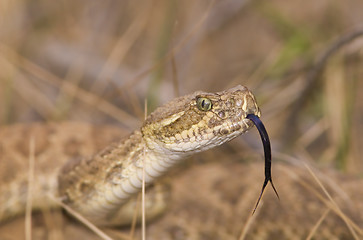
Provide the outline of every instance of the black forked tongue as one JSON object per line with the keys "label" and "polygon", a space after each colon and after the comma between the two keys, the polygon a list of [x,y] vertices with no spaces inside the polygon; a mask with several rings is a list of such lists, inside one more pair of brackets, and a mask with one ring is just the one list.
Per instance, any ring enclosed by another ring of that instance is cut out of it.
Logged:
{"label": "black forked tongue", "polygon": [[265,159],[265,179],[263,184],[262,189],[252,214],[254,214],[258,206],[266,186],[267,186],[268,182],[271,182],[271,184],[278,198],[279,198],[279,196],[275,187],[274,186],[272,179],[271,172],[271,148],[269,138],[266,130],[262,122],[259,118],[259,117],[253,114],[249,114],[248,113],[247,118],[253,122],[258,130],[261,137],[261,139],[263,143]]}

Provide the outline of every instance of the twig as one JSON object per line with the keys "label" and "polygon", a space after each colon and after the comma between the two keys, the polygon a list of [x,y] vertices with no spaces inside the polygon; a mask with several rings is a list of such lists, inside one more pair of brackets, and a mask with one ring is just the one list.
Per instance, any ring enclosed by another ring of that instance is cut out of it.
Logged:
{"label": "twig", "polygon": [[[145,204],[145,155],[146,157],[145,149],[144,147],[143,154],[143,164],[142,169],[143,167],[142,176],[142,240],[146,240],[146,221]],[[145,115],[144,117],[146,120],[147,116],[147,99],[145,99],[145,103],[144,108]]]}
{"label": "twig", "polygon": [[[244,240],[245,239],[248,232],[252,224],[255,220],[259,212],[258,210],[257,213],[253,215],[251,214],[250,213],[246,223],[244,224],[246,225],[244,225],[239,238],[237,239],[242,240]],[[261,201],[260,207],[261,209],[263,205],[263,201],[262,203]]]}
{"label": "twig", "polygon": [[32,216],[31,218],[32,212],[32,201],[33,197],[32,192],[33,194],[34,176],[34,170],[35,150],[35,141],[34,136],[31,136],[29,144],[29,158],[28,179],[28,187],[26,204],[25,215],[25,239],[27,240],[31,240],[32,236],[32,228],[31,230],[32,224]]}
{"label": "twig", "polygon": [[190,39],[204,24],[209,16],[211,10],[214,5],[215,1],[216,0],[212,0],[208,6],[206,10],[200,19],[186,35],[181,39],[179,43],[175,46],[162,58],[157,62],[151,66],[144,70],[135,77],[125,82],[125,86],[127,87],[135,84],[146,76],[152,71],[156,69],[168,61],[181,50],[181,49]]}
{"label": "twig", "polygon": [[292,110],[289,114],[286,125],[290,126],[289,128],[285,128],[284,137],[285,135],[286,142],[292,142],[291,128],[297,125],[296,124],[297,120],[300,115],[299,113],[305,104],[308,98],[305,96],[309,96],[313,91],[317,85],[318,81],[316,80],[319,78],[331,56],[338,52],[341,48],[350,43],[359,37],[363,36],[363,28],[361,28],[353,31],[340,37],[325,49],[317,58],[314,65],[311,69],[307,74],[305,78],[305,85],[299,96],[295,102],[291,107]]}
{"label": "twig", "polygon": [[[331,198],[332,199],[331,195],[327,192],[326,188],[321,184],[320,180],[318,180],[318,184],[320,181],[320,187],[323,187],[323,191],[330,196],[330,199],[328,199],[320,194],[319,192],[312,187],[311,183],[309,183],[300,178],[298,175],[291,171],[286,168],[283,170],[294,179],[299,179],[298,183],[309,191],[311,192],[329,208],[338,216],[345,221],[346,225],[347,223],[350,230],[350,226],[361,235],[363,236],[363,229],[362,229],[352,220],[347,216],[343,212],[335,202],[335,201],[330,201]],[[306,163],[294,157],[284,154],[276,152],[273,154],[278,157],[296,165],[298,165],[302,164],[309,169],[311,169]],[[311,171],[310,173],[314,176],[317,176]]]}
{"label": "twig", "polygon": [[94,83],[91,88],[91,92],[95,92],[98,95],[102,95],[109,81],[113,74],[117,71],[120,64],[135,42],[145,28],[146,24],[150,14],[150,6],[154,3],[151,1],[146,1],[139,17],[130,25],[123,35],[119,38],[108,57]]}
{"label": "twig", "polygon": [[34,76],[47,83],[58,88],[63,86],[66,92],[72,92],[77,91],[77,95],[75,97],[81,101],[95,108],[113,118],[117,120],[123,125],[128,128],[134,128],[138,127],[138,119],[119,108],[113,104],[105,100],[101,97],[94,94],[78,87],[68,82],[63,82],[62,79],[29,60],[24,57],[20,55],[10,48],[0,42],[0,52],[4,52],[13,59],[9,60],[9,62],[16,66],[20,67]]}
{"label": "twig", "polygon": [[179,97],[180,95],[180,91],[179,87],[178,78],[176,62],[174,54],[173,54],[171,59],[172,75],[173,86],[174,94],[175,97]]}
{"label": "twig", "polygon": [[306,240],[308,240],[312,239],[312,238],[316,232],[318,228],[326,217],[330,211],[331,209],[328,208],[319,219],[318,221],[314,226],[307,237]]}
{"label": "twig", "polygon": [[[62,202],[57,199],[53,196],[49,194],[48,197],[53,201],[59,205],[64,209],[70,214],[81,222],[96,234],[104,240],[112,240],[112,238],[110,237],[100,229],[84,217],[80,214]],[[125,237],[125,239],[128,239],[128,237]]]}
{"label": "twig", "polygon": [[135,210],[134,213],[130,229],[130,239],[132,240],[134,237],[137,221],[139,214],[141,199],[141,194],[139,193],[137,197]]}
{"label": "twig", "polygon": [[356,232],[355,232],[354,228],[351,223],[350,219],[345,215],[337,204],[327,190],[322,183],[313,172],[311,168],[305,163],[305,167],[307,168],[309,172],[313,177],[315,181],[316,181],[323,191],[330,201],[331,203],[336,209],[338,213],[338,214],[346,224],[350,231],[354,237],[354,238],[358,240],[359,239]]}

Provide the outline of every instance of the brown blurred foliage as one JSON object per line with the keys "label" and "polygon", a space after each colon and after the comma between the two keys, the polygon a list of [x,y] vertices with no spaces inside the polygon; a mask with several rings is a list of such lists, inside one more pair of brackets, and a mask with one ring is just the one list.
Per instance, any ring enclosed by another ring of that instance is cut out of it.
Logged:
{"label": "brown blurred foliage", "polygon": [[[73,120],[100,123],[116,124],[131,130],[141,125],[144,115],[144,102],[147,98],[149,112],[157,106],[177,96],[198,90],[219,91],[240,84],[247,86],[254,92],[262,110],[262,118],[270,135],[274,152],[289,154],[317,164],[332,167],[353,174],[362,174],[363,136],[363,37],[357,37],[338,48],[322,64],[319,74],[309,79],[320,57],[338,41],[351,33],[363,30],[363,2],[359,0],[284,1],[214,0],[181,1],[171,0],[137,1],[91,0],[84,1],[1,0],[0,5],[0,124],[8,125],[20,122]],[[242,144],[256,149],[261,146],[258,137],[238,139],[231,146]]]}

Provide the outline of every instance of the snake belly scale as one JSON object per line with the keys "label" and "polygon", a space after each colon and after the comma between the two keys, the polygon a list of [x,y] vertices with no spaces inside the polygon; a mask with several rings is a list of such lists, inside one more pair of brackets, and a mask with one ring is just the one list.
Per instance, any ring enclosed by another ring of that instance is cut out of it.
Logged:
{"label": "snake belly scale", "polygon": [[[131,222],[128,206],[130,199],[141,190],[142,184],[143,168],[145,172],[145,182],[149,185],[183,159],[195,153],[209,149],[231,140],[245,132],[254,126],[252,122],[245,117],[249,114],[261,115],[254,96],[246,87],[238,86],[221,92],[211,93],[199,91],[173,100],[160,107],[148,116],[141,128],[133,132],[126,138],[107,147],[98,153],[88,158],[79,158],[70,160],[65,164],[37,176],[38,181],[47,181],[46,186],[40,187],[40,191],[46,191],[60,198],[63,202],[82,215],[96,224],[101,225],[117,225]],[[0,221],[22,211],[23,206],[11,198],[3,197],[0,201]],[[16,183],[11,183],[0,187],[0,195],[5,196],[10,196],[13,191]],[[34,206],[42,206],[44,199],[34,197]]]}

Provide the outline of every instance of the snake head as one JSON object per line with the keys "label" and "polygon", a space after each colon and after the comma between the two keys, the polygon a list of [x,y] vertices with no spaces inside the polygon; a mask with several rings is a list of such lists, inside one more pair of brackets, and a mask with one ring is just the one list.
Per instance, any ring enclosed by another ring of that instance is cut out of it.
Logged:
{"label": "snake head", "polygon": [[167,151],[191,154],[217,146],[229,141],[250,129],[253,125],[252,121],[246,118],[248,114],[253,114],[259,117],[260,112],[254,96],[245,86],[239,86],[220,92],[213,93],[203,92],[199,91],[176,99],[160,107],[148,116],[141,130],[147,145],[152,149],[156,149],[163,152]]}

